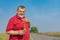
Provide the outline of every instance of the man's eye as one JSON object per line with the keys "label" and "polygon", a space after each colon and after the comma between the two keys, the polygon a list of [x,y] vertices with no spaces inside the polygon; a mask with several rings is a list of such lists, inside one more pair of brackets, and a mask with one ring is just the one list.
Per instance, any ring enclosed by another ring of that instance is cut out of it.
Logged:
{"label": "man's eye", "polygon": [[25,11],[21,11],[19,12],[23,12]]}

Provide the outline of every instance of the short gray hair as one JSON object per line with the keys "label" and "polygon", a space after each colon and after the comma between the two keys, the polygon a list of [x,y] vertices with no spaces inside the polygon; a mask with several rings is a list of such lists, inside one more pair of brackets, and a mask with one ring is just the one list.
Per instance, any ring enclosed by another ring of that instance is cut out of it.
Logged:
{"label": "short gray hair", "polygon": [[22,5],[19,5],[17,9],[18,12],[19,8],[25,9],[24,8],[26,7]]}

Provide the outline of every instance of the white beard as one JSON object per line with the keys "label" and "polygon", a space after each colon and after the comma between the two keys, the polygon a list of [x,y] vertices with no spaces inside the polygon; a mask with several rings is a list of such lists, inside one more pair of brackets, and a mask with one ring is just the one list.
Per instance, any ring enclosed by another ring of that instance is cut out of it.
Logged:
{"label": "white beard", "polygon": [[18,15],[22,18],[25,16],[23,15]]}

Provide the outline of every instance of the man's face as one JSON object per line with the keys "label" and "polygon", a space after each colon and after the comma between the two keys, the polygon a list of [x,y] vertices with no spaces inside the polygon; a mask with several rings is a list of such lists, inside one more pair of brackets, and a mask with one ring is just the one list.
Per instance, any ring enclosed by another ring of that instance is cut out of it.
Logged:
{"label": "man's face", "polygon": [[26,15],[25,14],[26,9],[25,8],[21,9],[23,8],[19,8],[19,10],[17,12],[18,16],[22,18]]}

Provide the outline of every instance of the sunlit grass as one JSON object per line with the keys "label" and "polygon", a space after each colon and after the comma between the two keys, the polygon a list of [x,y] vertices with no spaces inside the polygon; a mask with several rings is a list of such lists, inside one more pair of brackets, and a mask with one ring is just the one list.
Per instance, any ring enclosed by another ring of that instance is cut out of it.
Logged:
{"label": "sunlit grass", "polygon": [[10,37],[6,34],[0,34],[0,40],[8,40],[8,37]]}
{"label": "sunlit grass", "polygon": [[42,32],[44,33],[41,32],[40,34],[48,35],[49,36],[60,37],[60,32]]}

